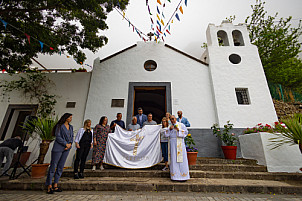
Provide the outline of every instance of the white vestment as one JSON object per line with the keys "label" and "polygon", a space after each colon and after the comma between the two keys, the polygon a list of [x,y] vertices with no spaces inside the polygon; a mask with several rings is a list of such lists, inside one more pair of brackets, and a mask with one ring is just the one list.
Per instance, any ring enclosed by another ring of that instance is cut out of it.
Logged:
{"label": "white vestment", "polygon": [[169,159],[170,167],[170,172],[171,180],[186,180],[190,179],[188,162],[187,157],[186,146],[185,148],[184,138],[188,133],[187,129],[185,125],[177,121],[175,125],[177,125],[179,129],[179,132],[175,129],[171,130],[169,129],[164,136],[169,137],[169,142],[170,144],[169,149],[170,155]]}

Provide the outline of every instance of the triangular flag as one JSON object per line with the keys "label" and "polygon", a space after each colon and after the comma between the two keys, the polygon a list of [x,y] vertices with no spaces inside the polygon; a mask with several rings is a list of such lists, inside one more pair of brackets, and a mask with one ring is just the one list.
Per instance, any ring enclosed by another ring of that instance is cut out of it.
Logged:
{"label": "triangular flag", "polygon": [[164,23],[162,19],[161,18],[161,22],[164,27]]}
{"label": "triangular flag", "polygon": [[157,13],[157,17],[160,22],[160,18],[158,14]]}
{"label": "triangular flag", "polygon": [[187,7],[187,0],[185,0],[185,4]]}
{"label": "triangular flag", "polygon": [[171,34],[167,29],[166,31],[167,33],[171,35]]}
{"label": "triangular flag", "polygon": [[157,0],[157,4],[158,2],[161,6],[161,4],[160,0]]}
{"label": "triangular flag", "polygon": [[152,13],[151,13],[149,5],[148,6],[148,10],[150,15],[152,15]]}
{"label": "triangular flag", "polygon": [[157,31],[158,29],[159,33],[163,33],[161,31],[158,27],[157,25]]}
{"label": "triangular flag", "polygon": [[170,22],[173,23],[173,20]]}
{"label": "triangular flag", "polygon": [[169,31],[170,29],[170,24],[168,27]]}
{"label": "triangular flag", "polygon": [[154,24],[153,19],[150,17],[152,24]]}
{"label": "triangular flag", "polygon": [[4,24],[5,28],[6,31],[6,27],[8,23],[1,19],[0,19],[3,24]]}
{"label": "triangular flag", "polygon": [[39,42],[41,46],[41,52],[43,52],[43,47],[44,43],[40,41]]}
{"label": "triangular flag", "polygon": [[171,1],[169,0],[168,1],[171,3]]}
{"label": "triangular flag", "polygon": [[157,44],[157,37],[155,37],[156,42]]}
{"label": "triangular flag", "polygon": [[133,28],[133,33],[134,31],[134,26],[132,24]]}
{"label": "triangular flag", "polygon": [[123,10],[123,20],[125,17],[125,12]]}
{"label": "triangular flag", "polygon": [[175,16],[180,22],[180,19],[178,13],[177,12]]}
{"label": "triangular flag", "polygon": [[130,28],[130,24],[131,24],[129,20],[129,26]]}
{"label": "triangular flag", "polygon": [[164,13],[162,13],[162,17],[165,19]]}
{"label": "triangular flag", "polygon": [[29,35],[25,33],[26,38],[27,37],[29,43],[30,45],[30,36]]}
{"label": "triangular flag", "polygon": [[163,35],[162,37],[163,42],[164,40]]}
{"label": "triangular flag", "polygon": [[166,34],[164,33],[165,38],[166,36]]}
{"label": "triangular flag", "polygon": [[160,13],[158,6],[157,5],[157,11],[159,15]]}
{"label": "triangular flag", "polygon": [[148,5],[148,0],[146,0],[146,5]]}
{"label": "triangular flag", "polygon": [[164,2],[163,7],[165,7],[165,3]]}
{"label": "triangular flag", "polygon": [[161,25],[158,20],[157,23],[158,24],[160,31],[161,29]]}
{"label": "triangular flag", "polygon": [[181,5],[179,8],[179,9],[182,14],[183,14],[183,10]]}

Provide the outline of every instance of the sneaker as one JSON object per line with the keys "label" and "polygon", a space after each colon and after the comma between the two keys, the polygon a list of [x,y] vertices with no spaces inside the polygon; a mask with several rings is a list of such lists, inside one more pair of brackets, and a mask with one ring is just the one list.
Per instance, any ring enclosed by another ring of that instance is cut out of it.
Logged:
{"label": "sneaker", "polygon": [[101,171],[104,170],[103,166],[101,164],[100,169]]}
{"label": "sneaker", "polygon": [[79,173],[78,175],[80,179],[84,178],[84,174],[83,173]]}
{"label": "sneaker", "polygon": [[95,165],[92,167],[92,171],[95,171],[96,170],[96,166]]}
{"label": "sneaker", "polygon": [[79,179],[80,178],[78,173],[75,173],[74,175],[74,179]]}
{"label": "sneaker", "polygon": [[170,169],[167,167],[165,167],[161,170],[164,171],[168,171]]}

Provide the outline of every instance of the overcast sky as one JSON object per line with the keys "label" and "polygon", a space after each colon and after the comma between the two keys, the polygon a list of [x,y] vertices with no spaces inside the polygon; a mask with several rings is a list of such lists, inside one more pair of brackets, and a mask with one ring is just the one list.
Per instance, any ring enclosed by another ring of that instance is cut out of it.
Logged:
{"label": "overcast sky", "polygon": [[[167,35],[164,42],[199,59],[203,51],[201,46],[206,40],[206,29],[209,23],[213,23],[216,25],[220,25],[222,21],[227,17],[235,15],[236,17],[234,24],[243,23],[247,16],[251,15],[251,5],[255,4],[256,0],[187,0],[188,3],[187,8],[184,4],[185,0],[183,0],[183,15],[178,11],[180,18],[180,22],[174,18],[173,22],[170,26],[171,35]],[[134,44],[138,41],[142,41],[129,25],[118,12],[114,10],[109,14],[106,22],[109,27],[109,29],[100,33],[107,36],[109,40],[107,44],[95,53],[86,50],[87,55],[87,59],[85,63],[93,66],[93,61],[98,57],[102,59]],[[292,16],[293,18],[292,24],[297,25],[299,21],[298,19],[302,19],[302,0],[266,0],[266,4],[265,8],[269,15],[273,15],[277,12],[279,13],[278,18]],[[151,22],[145,0],[131,0],[125,12],[128,19],[140,30],[145,33],[150,32],[151,26]],[[81,67],[74,60],[63,55],[61,56],[57,55],[51,56],[39,55],[37,60],[49,69],[56,68],[77,68]],[[166,2],[164,10],[165,22],[170,18],[180,0],[171,0],[171,4],[166,0],[159,0],[163,3]],[[149,3],[154,22],[156,23],[156,6],[158,5],[161,12],[163,7],[156,3],[157,0],[149,0]],[[90,70],[89,66],[83,65],[88,70]]]}

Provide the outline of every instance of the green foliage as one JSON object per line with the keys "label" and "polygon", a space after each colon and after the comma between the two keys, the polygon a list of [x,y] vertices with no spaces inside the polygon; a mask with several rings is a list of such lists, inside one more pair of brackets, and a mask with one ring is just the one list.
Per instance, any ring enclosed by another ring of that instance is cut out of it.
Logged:
{"label": "green foliage", "polygon": [[298,56],[301,51],[301,43],[299,42],[299,38],[302,34],[302,25],[300,21],[297,27],[293,28],[291,24],[292,17],[277,19],[278,13],[273,16],[267,16],[267,13],[264,8],[265,3],[260,0],[256,0],[256,4],[251,6],[253,12],[251,16],[247,17],[246,22],[250,35],[251,43],[257,46],[267,79],[272,82],[281,84],[284,86],[292,88],[300,91],[302,88],[302,63]]}
{"label": "green foliage", "polygon": [[284,127],[281,123],[275,125],[275,130],[279,133],[273,133],[277,136],[274,138],[270,138],[269,140],[273,143],[270,145],[274,145],[273,149],[277,148],[285,144],[288,144],[293,145],[297,144],[301,145],[302,143],[302,114],[295,114],[292,118],[282,119],[282,121],[285,125]]}
{"label": "green foliage", "polygon": [[0,88],[2,88],[2,92],[1,94],[3,98],[8,97],[8,101],[10,101],[9,93],[13,91],[17,91],[21,92],[23,96],[31,101],[37,101],[39,105],[37,115],[45,118],[51,114],[52,114],[54,107],[56,103],[56,95],[49,94],[48,89],[52,83],[53,86],[55,84],[50,80],[42,73],[38,71],[34,71],[22,74],[18,80],[8,81],[0,81]]}
{"label": "green foliage", "polygon": [[220,130],[222,129],[218,128],[218,124],[217,123],[212,125],[211,129],[213,129],[213,135],[215,135],[227,146],[236,146],[237,136],[236,138],[234,133],[229,134],[229,133],[233,127],[233,124],[230,123],[230,121],[227,121],[227,123],[224,127],[222,131]]}
{"label": "green foliage", "polygon": [[54,141],[55,136],[52,135],[52,130],[58,121],[58,117],[50,117],[44,118],[42,117],[40,118],[29,121],[26,122],[24,127],[23,128],[28,130],[33,133],[33,137],[38,137],[42,140]]}
{"label": "green foliage", "polygon": [[187,146],[187,152],[199,152],[197,151],[199,150],[192,145],[196,145],[192,136],[190,135],[192,134],[188,134],[185,138],[184,140]]}
{"label": "green foliage", "polygon": [[[94,52],[106,44],[108,40],[104,35],[100,35],[98,31],[107,29],[108,27],[105,21],[109,12],[116,6],[124,10],[130,0],[98,0],[80,1],[50,0],[46,1],[34,0],[23,0],[19,1],[2,1],[0,5],[0,18],[7,22],[11,25],[19,29],[20,31],[13,28],[8,25],[6,31],[4,26],[0,26],[0,68],[9,71],[22,71],[27,68],[32,63],[31,58],[36,57],[41,49],[39,42],[32,38],[36,38],[45,44],[43,50],[43,54],[53,54],[61,51],[66,51],[76,59],[79,64],[86,59],[85,53],[80,49],[87,49]],[[31,36],[31,43],[29,44],[23,32]],[[50,50],[49,46],[55,49]]]}

